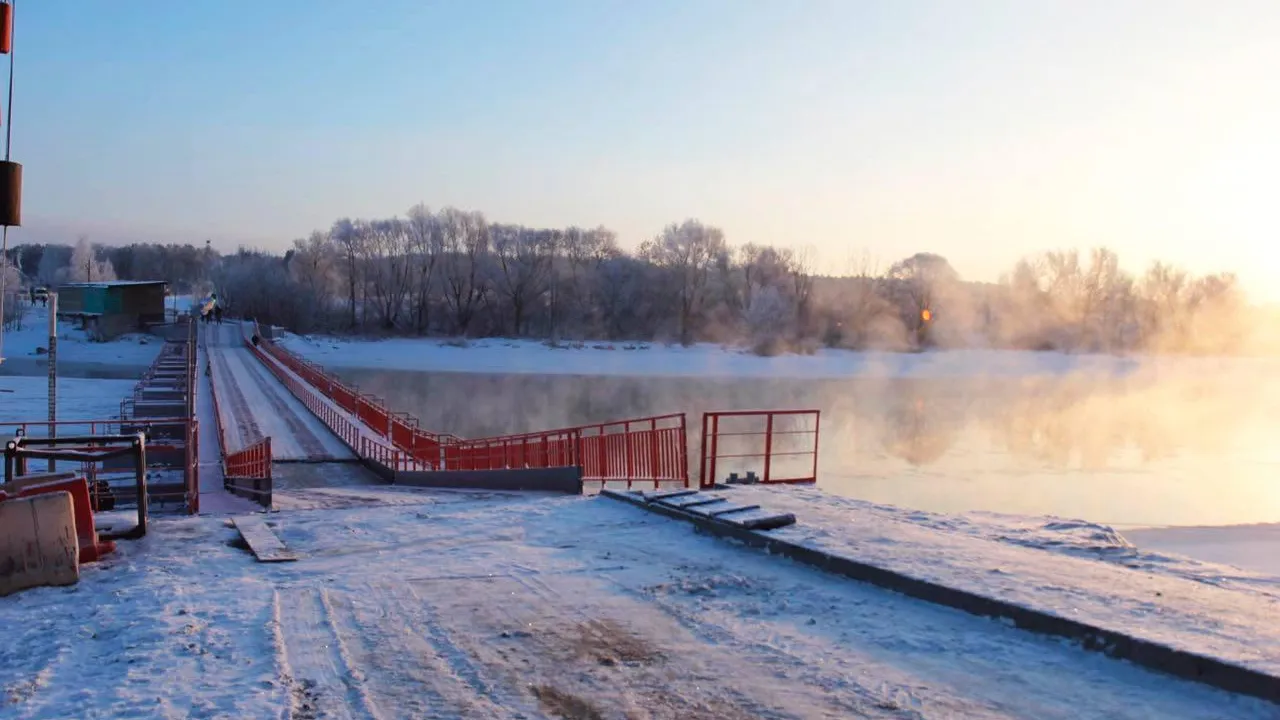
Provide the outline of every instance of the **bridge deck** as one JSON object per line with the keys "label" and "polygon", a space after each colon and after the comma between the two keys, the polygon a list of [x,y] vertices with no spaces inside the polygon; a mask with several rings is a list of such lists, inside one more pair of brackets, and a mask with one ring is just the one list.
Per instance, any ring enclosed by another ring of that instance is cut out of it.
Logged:
{"label": "bridge deck", "polygon": [[208,359],[212,361],[212,381],[217,392],[227,451],[234,452],[268,437],[272,438],[272,456],[277,461],[339,461],[355,459],[354,453],[317,418],[311,413],[244,347],[240,337],[241,327],[237,322],[220,325],[207,325],[202,327]]}

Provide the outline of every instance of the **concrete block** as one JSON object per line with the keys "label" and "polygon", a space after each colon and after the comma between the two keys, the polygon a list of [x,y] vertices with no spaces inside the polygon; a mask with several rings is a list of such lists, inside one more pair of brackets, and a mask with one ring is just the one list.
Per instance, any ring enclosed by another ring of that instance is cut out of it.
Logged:
{"label": "concrete block", "polygon": [[29,588],[48,585],[58,586],[75,584],[79,579],[78,562],[79,550],[72,499],[67,491],[6,500],[0,504],[0,597]]}

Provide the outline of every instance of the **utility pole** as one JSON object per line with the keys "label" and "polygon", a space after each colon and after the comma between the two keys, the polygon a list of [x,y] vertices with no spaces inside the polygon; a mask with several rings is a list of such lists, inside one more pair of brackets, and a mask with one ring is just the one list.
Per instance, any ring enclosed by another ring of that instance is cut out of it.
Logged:
{"label": "utility pole", "polygon": [[10,160],[12,128],[14,79],[13,72],[13,37],[14,7],[12,1],[0,2],[0,53],[9,55],[8,91],[2,119],[5,123],[4,134],[4,156],[0,166],[0,227],[0,276],[0,362],[3,362],[3,322],[6,290],[5,286],[7,273],[4,268],[8,257],[8,228],[21,226],[21,204],[22,166]]}
{"label": "utility pole", "polygon": [[[48,435],[51,439],[57,437],[57,316],[58,293],[49,293],[49,312],[48,329],[49,333],[48,362]],[[48,462],[48,469],[50,473],[56,472],[56,461],[51,458]]]}

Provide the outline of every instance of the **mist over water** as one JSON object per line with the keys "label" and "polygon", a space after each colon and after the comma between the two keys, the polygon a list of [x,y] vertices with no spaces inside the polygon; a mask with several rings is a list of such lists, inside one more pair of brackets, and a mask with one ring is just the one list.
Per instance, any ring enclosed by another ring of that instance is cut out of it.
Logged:
{"label": "mist over water", "polygon": [[828,491],[877,502],[940,512],[977,510],[1066,516],[1121,525],[1206,525],[1280,521],[1280,443],[1276,442],[1280,404],[1274,361],[1192,361],[1146,363],[1122,375],[1084,374],[1033,377],[857,378],[834,380],[796,379],[721,379],[453,373],[332,368],[363,391],[384,398],[392,408],[418,417],[426,429],[479,437],[678,412],[688,413],[692,474],[696,479],[700,414],[715,409],[820,409],[822,416],[819,486]]}

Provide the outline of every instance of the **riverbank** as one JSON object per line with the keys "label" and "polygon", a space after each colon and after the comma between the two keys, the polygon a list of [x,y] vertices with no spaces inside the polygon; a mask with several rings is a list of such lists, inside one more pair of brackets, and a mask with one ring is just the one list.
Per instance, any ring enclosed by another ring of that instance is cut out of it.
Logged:
{"label": "riverbank", "polygon": [[[158,355],[163,344],[162,338],[140,333],[128,334],[107,342],[95,342],[83,331],[75,328],[73,323],[63,321],[58,323],[58,368],[60,376],[69,377],[115,379],[137,379],[148,368]],[[3,356],[4,362],[0,364],[0,376],[31,376],[47,374],[49,339],[47,325],[49,311],[45,308],[28,308],[21,328],[4,332]]]}
{"label": "riverbank", "polygon": [[[420,717],[706,717],[1031,718],[1273,718],[1276,706],[1140,669],[1053,639],[841,578],[696,533],[687,526],[602,498],[361,488],[314,490],[334,501],[323,509],[274,512],[267,523],[301,559],[294,563],[262,565],[237,546],[235,531],[215,517],[157,520],[148,536],[84,570],[78,587],[34,589],[0,603],[0,625],[13,630],[0,655],[0,707],[15,717],[120,715],[274,717],[410,715]],[[837,531],[810,509],[800,517],[801,528]],[[1047,573],[1062,557],[1045,552],[1038,560]]]}
{"label": "riverbank", "polygon": [[331,368],[359,368],[392,370],[595,376],[644,376],[657,377],[797,379],[990,377],[996,379],[1077,376],[1122,378],[1140,374],[1153,378],[1170,375],[1209,376],[1242,371],[1275,374],[1280,371],[1280,359],[1260,357],[1124,356],[1002,350],[964,349],[915,353],[868,352],[822,348],[808,354],[757,355],[744,348],[701,343],[689,347],[643,342],[571,342],[553,343],[495,338],[472,340],[429,338],[369,339],[285,334],[281,344],[304,357]]}

